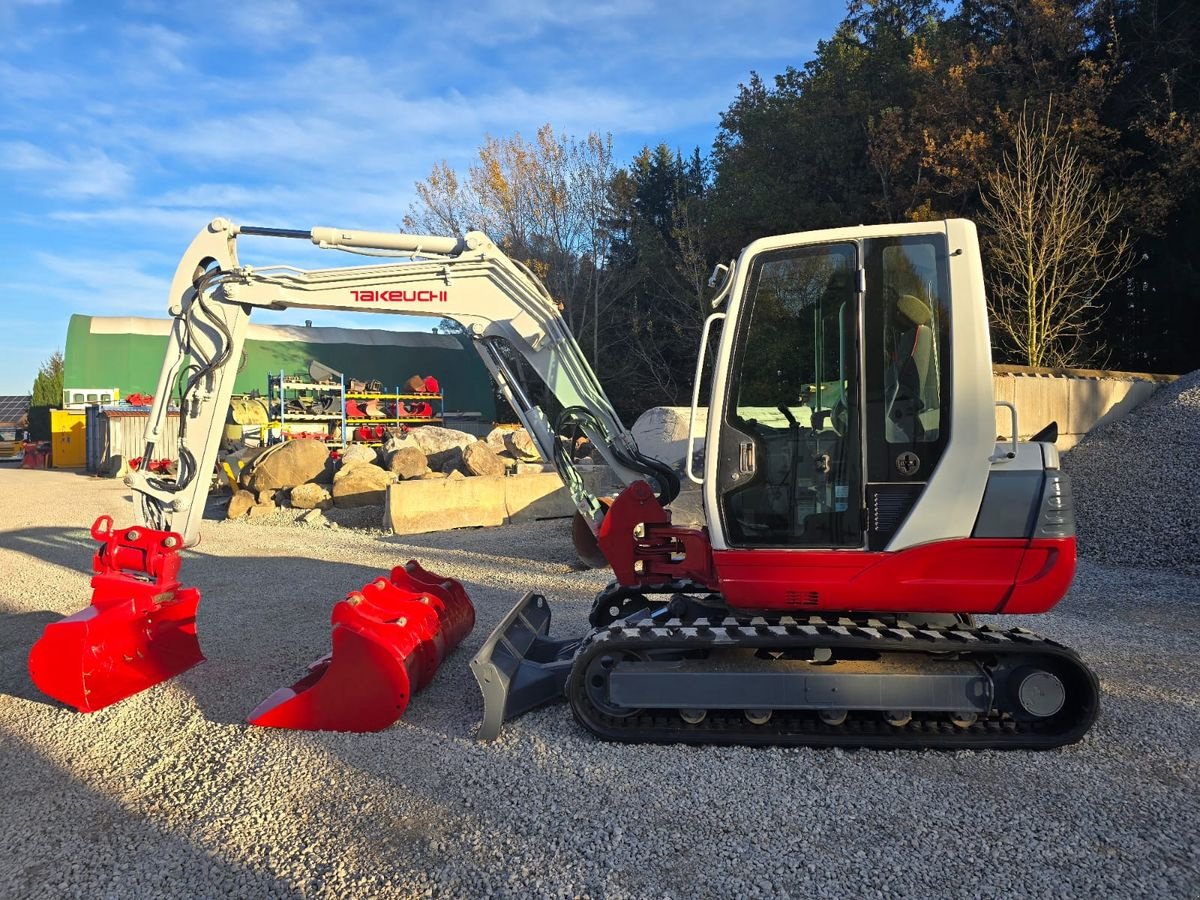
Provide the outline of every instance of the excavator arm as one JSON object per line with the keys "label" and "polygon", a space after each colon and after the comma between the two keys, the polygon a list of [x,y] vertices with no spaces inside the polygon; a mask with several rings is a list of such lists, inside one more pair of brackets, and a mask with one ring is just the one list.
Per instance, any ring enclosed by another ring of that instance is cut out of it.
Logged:
{"label": "excavator arm", "polygon": [[[171,286],[170,309],[174,321],[146,432],[145,460],[178,455],[178,475],[173,483],[143,470],[132,471],[125,480],[139,497],[143,523],[158,530],[179,532],[186,547],[196,543],[249,318],[253,309],[311,309],[425,316],[454,320],[466,329],[477,352],[545,458],[553,461],[581,514],[596,531],[604,508],[582,480],[555,434],[566,424],[578,425],[625,485],[649,477],[657,484],[661,501],[668,504],[678,491],[678,480],[669,466],[642,455],[617,415],[546,288],[525,266],[507,256],[484,234],[475,231],[459,238],[315,228],[309,231],[239,226],[217,218],[195,237],[176,270]],[[308,271],[287,266],[255,267],[239,263],[236,246],[239,235],[307,240],[322,248],[386,256],[389,262]],[[552,422],[520,377],[515,358],[522,357],[560,406]],[[179,402],[179,447],[161,448],[169,405]]]}

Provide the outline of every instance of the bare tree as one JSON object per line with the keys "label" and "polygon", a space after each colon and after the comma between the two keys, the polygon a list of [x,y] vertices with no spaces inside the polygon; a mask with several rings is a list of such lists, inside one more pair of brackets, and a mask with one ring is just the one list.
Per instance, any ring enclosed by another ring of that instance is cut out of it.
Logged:
{"label": "bare tree", "polygon": [[1116,224],[1122,208],[1113,195],[1101,189],[1096,177],[1080,157],[1060,119],[1053,121],[1049,103],[1044,114],[1031,115],[1026,108],[1013,127],[1013,149],[986,181],[981,222],[992,233],[988,243],[993,326],[1029,366],[1076,366],[1089,361],[1088,338],[1094,331],[1101,311],[1096,301],[1107,286],[1123,276],[1131,264],[1131,235]]}

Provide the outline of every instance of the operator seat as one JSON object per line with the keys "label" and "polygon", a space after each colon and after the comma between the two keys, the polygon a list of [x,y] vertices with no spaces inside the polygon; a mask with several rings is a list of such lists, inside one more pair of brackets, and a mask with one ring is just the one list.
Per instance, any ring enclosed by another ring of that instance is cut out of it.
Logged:
{"label": "operator seat", "polygon": [[895,347],[894,368],[895,389],[887,412],[889,441],[896,442],[937,440],[939,427],[939,381],[932,308],[925,302],[913,294],[901,294],[896,303],[897,323],[901,330]]}

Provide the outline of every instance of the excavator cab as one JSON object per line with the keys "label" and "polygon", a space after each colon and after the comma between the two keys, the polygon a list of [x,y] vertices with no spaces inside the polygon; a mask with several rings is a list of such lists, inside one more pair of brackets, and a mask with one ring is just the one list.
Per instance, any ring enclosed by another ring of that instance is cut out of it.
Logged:
{"label": "excavator cab", "polygon": [[[736,321],[721,346],[725,380],[713,397],[716,452],[708,474],[717,513],[715,525],[728,547],[883,549],[911,509],[941,458],[949,435],[950,370],[939,361],[950,358],[949,253],[945,234],[930,233],[831,241],[746,251],[744,289],[731,301],[728,316]],[[991,380],[977,365],[967,374]]]}

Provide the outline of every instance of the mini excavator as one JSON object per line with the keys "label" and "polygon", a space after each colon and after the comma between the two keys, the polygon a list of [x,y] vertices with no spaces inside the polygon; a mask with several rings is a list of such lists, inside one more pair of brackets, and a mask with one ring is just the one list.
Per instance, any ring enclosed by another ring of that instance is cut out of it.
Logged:
{"label": "mini excavator", "polygon": [[[620,420],[542,282],[478,231],[459,238],[314,228],[310,231],[242,226],[217,218],[195,237],[174,274],[169,307],[174,322],[146,433],[145,461],[172,455],[180,462],[174,481],[140,468],[126,478],[140,502],[141,526],[117,531],[99,523],[94,606],[66,620],[119,616],[111,641],[84,640],[77,661],[61,650],[51,660],[77,682],[80,666],[107,703],[173,675],[203,658],[179,635],[194,635],[195,590],[178,586],[178,550],[196,543],[248,322],[253,309],[311,309],[434,316],[458,321],[546,460],[552,460],[615,580],[594,600],[586,635],[550,638],[550,601],[531,591],[501,621],[470,664],[485,698],[480,738],[494,738],[507,718],[564,696],[581,726],[605,740],[910,748],[1052,748],[1080,740],[1099,714],[1098,679],[1071,649],[1028,630],[976,624],[976,615],[1045,613],[1065,595],[1073,579],[1076,552],[1071,493],[1049,430],[1019,442],[1015,408],[1007,405],[1013,439],[998,443],[987,312],[976,229],[966,220],[842,228],[762,238],[714,272],[712,309],[701,334],[684,471],[643,453]],[[312,270],[242,265],[236,252],[239,236],[305,240],[324,248],[387,257],[382,263]],[[574,466],[568,435],[582,431],[625,488],[613,499],[597,497]],[[684,527],[671,522],[683,475],[703,497],[704,527]],[[178,389],[179,448],[161,447],[169,401]],[[112,611],[122,572],[139,582]],[[706,399],[701,390],[704,361],[715,358]]]}

